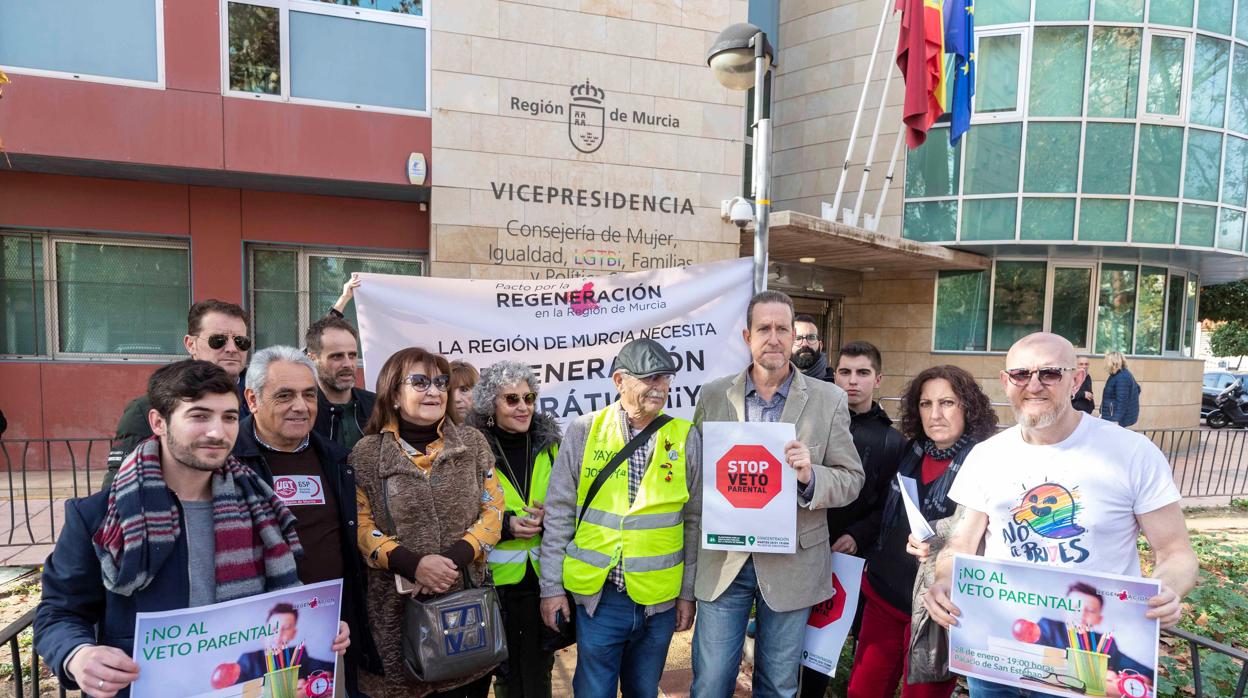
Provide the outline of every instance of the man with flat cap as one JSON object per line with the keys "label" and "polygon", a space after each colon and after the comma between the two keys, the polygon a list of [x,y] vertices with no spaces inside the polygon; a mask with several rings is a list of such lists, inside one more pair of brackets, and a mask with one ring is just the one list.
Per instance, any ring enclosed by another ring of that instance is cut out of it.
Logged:
{"label": "man with flat cap", "polygon": [[691,628],[695,609],[694,584],[701,509],[701,440],[691,422],[662,414],[676,369],[673,358],[658,342],[640,338],[624,346],[612,364],[612,378],[620,399],[603,409],[576,419],[568,428],[554,464],[547,493],[541,557],[541,612],[545,624],[556,630],[572,616],[566,591],[574,600],[578,658],[572,687],[577,698],[614,698],[619,690],[625,696],[656,696],[672,634]]}

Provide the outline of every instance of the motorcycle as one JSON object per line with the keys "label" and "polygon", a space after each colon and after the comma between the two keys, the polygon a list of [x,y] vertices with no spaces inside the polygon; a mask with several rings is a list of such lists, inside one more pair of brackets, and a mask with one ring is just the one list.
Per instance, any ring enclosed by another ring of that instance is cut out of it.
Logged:
{"label": "motorcycle", "polygon": [[1244,389],[1242,379],[1238,379],[1219,394],[1215,399],[1216,408],[1207,415],[1206,424],[1213,429],[1219,429],[1230,426],[1241,428],[1248,427],[1248,393]]}

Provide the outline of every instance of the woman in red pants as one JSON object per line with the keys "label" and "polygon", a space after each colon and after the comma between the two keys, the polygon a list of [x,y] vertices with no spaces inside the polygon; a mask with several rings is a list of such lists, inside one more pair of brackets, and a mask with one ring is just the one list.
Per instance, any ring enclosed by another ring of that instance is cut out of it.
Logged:
{"label": "woman in red pants", "polygon": [[[872,517],[880,525],[876,546],[869,552],[862,590],[866,599],[847,698],[892,698],[902,681],[901,698],[950,698],[956,681],[910,685],[903,680],[907,673],[913,591],[919,560],[906,550],[910,529],[895,479],[883,506]],[[901,432],[910,439],[898,469],[900,475],[915,479],[918,492],[918,505],[929,523],[951,516],[958,507],[946,495],[959,469],[974,444],[995,434],[997,419],[990,402],[971,375],[961,368],[945,365],[925,369],[906,386],[901,399]]]}

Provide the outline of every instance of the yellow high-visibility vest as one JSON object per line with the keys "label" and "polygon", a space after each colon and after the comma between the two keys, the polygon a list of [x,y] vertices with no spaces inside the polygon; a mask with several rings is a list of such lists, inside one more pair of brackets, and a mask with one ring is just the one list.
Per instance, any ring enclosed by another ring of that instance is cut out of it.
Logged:
{"label": "yellow high-visibility vest", "polygon": [[[526,565],[531,565],[540,578],[539,550],[542,538],[540,534],[528,539],[512,539],[499,542],[489,553],[487,558],[496,585],[509,585],[519,583],[525,575]],[[550,479],[553,461],[556,455],[558,446],[554,444],[537,455],[530,475],[528,491],[529,499],[525,501],[517,488],[500,468],[494,470],[505,496],[505,510],[514,516],[524,517],[529,515],[524,510],[525,505],[532,507],[536,503],[544,503]]]}
{"label": "yellow high-visibility vest", "polygon": [[[686,480],[686,438],[693,425],[688,420],[672,419],[652,436],[654,445],[650,462],[633,502],[629,502],[628,463],[621,464],[603,485],[586,511],[566,552],[563,565],[563,586],[573,593],[589,596],[600,591],[610,570],[622,562],[627,594],[638,604],[651,605],[670,601],[678,596],[682,584],[684,536],[682,509],[689,496]],[[591,484],[608,461],[625,446],[627,441],[621,429],[619,407],[612,405],[595,416],[585,446],[578,487],[577,508],[579,513]]]}

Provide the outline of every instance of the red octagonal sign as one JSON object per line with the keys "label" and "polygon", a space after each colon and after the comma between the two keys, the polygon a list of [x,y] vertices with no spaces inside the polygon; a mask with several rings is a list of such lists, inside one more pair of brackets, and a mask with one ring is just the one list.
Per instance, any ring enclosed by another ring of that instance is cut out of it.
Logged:
{"label": "red octagonal sign", "polygon": [[762,445],[736,445],[729,450],[717,461],[716,476],[716,488],[735,508],[754,509],[763,508],[780,493],[782,486],[782,464]]}
{"label": "red octagonal sign", "polygon": [[834,589],[834,595],[830,598],[813,607],[808,620],[808,625],[817,628],[823,628],[841,618],[844,611],[846,599],[846,592],[835,573],[832,578]]}

